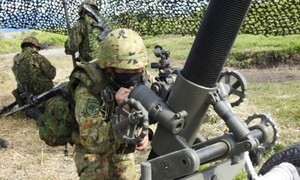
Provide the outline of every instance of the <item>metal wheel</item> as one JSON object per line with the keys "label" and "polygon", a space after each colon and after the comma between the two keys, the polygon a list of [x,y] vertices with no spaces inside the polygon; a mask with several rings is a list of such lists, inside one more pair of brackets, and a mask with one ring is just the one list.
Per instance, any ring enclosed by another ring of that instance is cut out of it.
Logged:
{"label": "metal wheel", "polygon": [[253,114],[253,115],[248,117],[246,121],[245,119],[246,124],[250,127],[253,125],[258,124],[264,124],[268,126],[269,131],[273,131],[273,134],[271,138],[266,140],[266,142],[261,145],[266,149],[264,150],[268,150],[275,146],[276,143],[279,137],[279,130],[275,123],[272,119],[270,115],[264,114]]}
{"label": "metal wheel", "polygon": [[[127,98],[121,102],[117,107],[116,110],[116,114],[113,119],[113,128],[114,130],[117,134],[120,139],[125,143],[133,144],[137,144],[142,141],[147,134],[148,134],[149,122],[148,113],[146,110],[139,101],[137,101],[134,99],[130,98],[130,99]],[[138,126],[142,128],[141,134],[137,135],[136,136],[136,131],[138,127]],[[129,112],[123,107],[127,105],[129,105],[129,106],[132,110],[133,111]]]}
{"label": "metal wheel", "polygon": [[233,71],[225,71],[221,73],[218,82],[224,83],[227,87],[228,91],[229,101],[232,107],[237,106],[241,103],[242,103],[244,99],[246,96],[246,91],[248,87],[247,86],[247,82],[245,78],[242,74],[237,71]]}

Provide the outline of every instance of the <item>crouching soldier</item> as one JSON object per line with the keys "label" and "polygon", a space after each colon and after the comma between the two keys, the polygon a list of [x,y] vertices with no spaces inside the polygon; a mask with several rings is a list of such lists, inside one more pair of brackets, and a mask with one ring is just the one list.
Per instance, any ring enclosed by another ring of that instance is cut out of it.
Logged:
{"label": "crouching soldier", "polygon": [[[14,96],[19,107],[23,106],[23,105],[28,103],[29,98],[34,95],[38,95],[46,91],[51,89],[54,85],[52,81],[56,75],[56,69],[44,56],[39,54],[38,52],[41,48],[39,43],[37,39],[32,36],[28,36],[23,40],[21,44],[22,52],[17,54],[13,59],[13,65],[12,70],[14,75],[17,82],[17,89],[12,92]],[[31,117],[37,115],[27,112],[27,116]]]}
{"label": "crouching soldier", "polygon": [[76,149],[75,158],[75,162],[80,179],[135,179],[138,177],[135,170],[134,155],[134,149],[143,150],[148,146],[148,136],[145,137],[142,142],[133,147],[133,150],[126,145],[119,142],[117,137],[112,128],[112,119],[116,106],[125,99],[136,85],[147,83],[146,67],[148,63],[147,52],[142,38],[134,31],[127,29],[118,29],[109,33],[102,42],[100,49],[100,56],[99,60],[89,65],[85,65],[79,70],[73,73],[71,76],[70,84],[75,105],[75,117],[79,127],[78,138],[75,142]]}
{"label": "crouching soldier", "polygon": [[[109,33],[102,42],[99,51],[101,55],[99,59],[88,63],[79,64],[73,71],[70,77],[67,91],[68,97],[62,97],[58,96],[46,101],[44,114],[37,121],[40,128],[40,137],[50,146],[64,145],[68,143],[75,144],[75,162],[78,174],[82,180],[87,179],[138,179],[135,169],[134,154],[135,150],[144,151],[149,142],[148,135],[145,136],[139,144],[130,146],[120,141],[112,127],[112,121],[116,106],[125,99],[136,85],[148,83],[146,68],[148,60],[146,49],[142,39],[136,32],[128,29],[118,29]],[[137,135],[141,132],[141,128],[137,128]],[[61,104],[56,106],[55,101]]]}

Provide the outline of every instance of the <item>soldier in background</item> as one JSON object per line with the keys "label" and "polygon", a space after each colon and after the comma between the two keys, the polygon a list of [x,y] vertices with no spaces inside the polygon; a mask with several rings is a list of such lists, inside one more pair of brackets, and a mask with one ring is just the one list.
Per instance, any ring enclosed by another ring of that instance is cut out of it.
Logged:
{"label": "soldier in background", "polygon": [[41,48],[39,43],[37,39],[33,36],[29,36],[23,39],[21,44],[22,52],[17,54],[13,59],[13,65],[12,70],[14,75],[17,82],[17,89],[12,92],[16,99],[18,106],[20,107],[28,103],[29,98],[33,95],[38,95],[46,91],[50,90],[53,86],[53,80],[56,75],[56,69],[44,56],[39,54],[38,52]]}
{"label": "soldier in background", "polygon": [[99,46],[100,41],[98,37],[101,33],[102,30],[97,26],[94,25],[97,23],[97,20],[88,10],[83,7],[85,6],[89,6],[91,10],[95,13],[100,16],[99,13],[99,9],[95,3],[91,0],[84,0],[81,4],[79,8],[78,13],[80,17],[72,28],[68,38],[65,43],[65,53],[69,55],[79,52],[79,56],[76,60],[76,61],[83,62],[88,62],[90,61],[98,58]]}
{"label": "soldier in background", "polygon": [[100,49],[100,57],[98,61],[93,61],[88,64],[81,64],[71,75],[69,84],[71,93],[75,103],[75,117],[79,127],[77,132],[72,133],[72,140],[75,144],[75,161],[78,174],[82,180],[85,179],[128,179],[132,180],[137,178],[134,160],[134,149],[141,151],[145,149],[149,142],[148,136],[145,137],[142,142],[135,146],[131,147],[119,141],[112,128],[112,117],[115,112],[116,106],[129,95],[135,85],[148,83],[146,71],[148,60],[146,49],[142,39],[136,32],[128,29],[118,29],[109,33],[102,42]]}

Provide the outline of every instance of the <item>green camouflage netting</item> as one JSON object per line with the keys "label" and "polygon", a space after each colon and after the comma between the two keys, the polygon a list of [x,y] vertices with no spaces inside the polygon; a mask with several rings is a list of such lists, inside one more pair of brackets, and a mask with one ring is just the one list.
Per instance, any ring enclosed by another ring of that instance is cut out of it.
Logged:
{"label": "green camouflage netting", "polygon": [[[95,0],[95,3],[100,7],[102,15],[108,19],[110,23],[118,27],[131,28],[139,32],[144,35],[169,34],[190,34],[194,35],[197,31],[202,18],[207,8],[209,0]],[[62,0],[2,0],[0,3],[0,28],[14,28],[19,29],[23,28],[43,30],[63,34],[67,33],[66,26],[66,21],[64,15],[64,10]],[[241,28],[241,33],[253,34],[276,35],[300,34],[300,0],[254,0],[243,25]],[[71,24],[78,18],[78,10],[81,0],[67,0],[68,13]]]}

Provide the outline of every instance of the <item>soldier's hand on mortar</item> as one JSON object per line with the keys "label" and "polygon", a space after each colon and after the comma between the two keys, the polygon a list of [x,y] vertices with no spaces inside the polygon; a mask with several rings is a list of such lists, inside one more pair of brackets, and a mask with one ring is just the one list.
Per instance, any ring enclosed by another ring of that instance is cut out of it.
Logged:
{"label": "soldier's hand on mortar", "polygon": [[[118,104],[123,100],[128,97],[128,96],[133,89],[135,87],[130,87],[129,89],[121,87],[116,93],[115,96],[116,101]],[[148,134],[140,143],[136,145],[136,149],[139,151],[141,151],[145,150],[149,143],[149,141]],[[137,131],[137,135],[138,135],[142,132],[142,128],[138,128]],[[128,111],[130,111],[130,107],[127,105],[125,105],[124,108],[125,109]]]}
{"label": "soldier's hand on mortar", "polygon": [[[116,92],[115,97],[116,101],[118,104],[122,102],[120,101],[122,101],[129,96],[130,93],[133,89],[132,85],[130,88],[126,88],[122,87]],[[125,105],[124,108],[125,109],[128,111],[130,111],[130,107],[127,105]]]}
{"label": "soldier's hand on mortar", "polygon": [[122,87],[116,92],[115,97],[116,101],[118,104],[123,100],[129,96],[127,95],[129,95],[133,88],[133,87],[128,88],[130,89]]}

